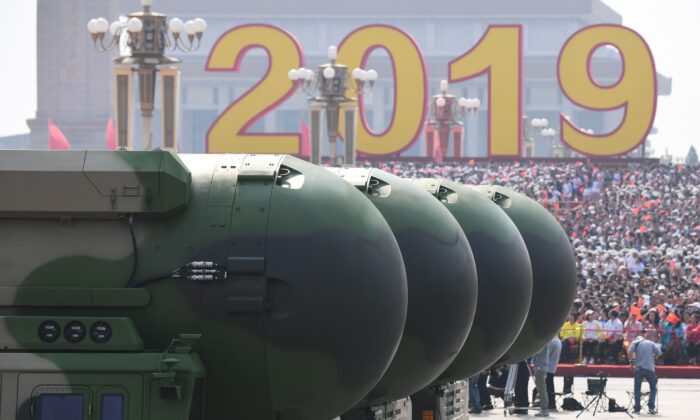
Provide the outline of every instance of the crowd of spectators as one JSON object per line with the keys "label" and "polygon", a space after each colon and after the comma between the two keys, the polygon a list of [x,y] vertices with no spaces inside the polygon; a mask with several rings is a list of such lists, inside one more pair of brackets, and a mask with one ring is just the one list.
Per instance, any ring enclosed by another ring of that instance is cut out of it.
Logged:
{"label": "crowd of spectators", "polygon": [[662,344],[664,364],[698,364],[700,341],[700,299],[700,241],[700,166],[623,163],[599,163],[584,161],[536,162],[468,162],[463,164],[406,162],[366,163],[401,177],[441,177],[467,184],[499,184],[523,193],[538,201],[552,212],[567,232],[576,254],[578,279],[577,294],[569,319],[561,330],[563,345],[562,359],[587,363],[626,363],[625,348],[644,331],[645,338]]}

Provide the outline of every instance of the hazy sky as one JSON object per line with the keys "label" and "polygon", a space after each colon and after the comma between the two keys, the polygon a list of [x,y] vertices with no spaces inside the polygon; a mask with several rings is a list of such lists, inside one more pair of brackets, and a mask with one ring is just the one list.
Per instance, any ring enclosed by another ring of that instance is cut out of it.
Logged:
{"label": "hazy sky", "polygon": [[[700,0],[603,0],[623,16],[623,23],[639,32],[648,42],[654,55],[658,71],[673,78],[672,95],[659,99],[655,125],[659,133],[651,137],[656,154],[662,154],[666,148],[675,156],[684,156],[691,144],[700,145],[700,134],[696,122],[700,117],[692,107],[694,102],[700,98]],[[0,30],[0,108],[0,136],[29,132],[25,120],[34,116],[36,108],[36,0],[0,0],[0,16],[4,17]]]}

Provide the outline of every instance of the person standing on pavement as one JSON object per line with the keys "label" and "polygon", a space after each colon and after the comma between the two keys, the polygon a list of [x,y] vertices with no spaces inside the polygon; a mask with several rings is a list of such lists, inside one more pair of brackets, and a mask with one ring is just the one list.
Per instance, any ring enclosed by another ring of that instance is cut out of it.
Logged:
{"label": "person standing on pavement", "polygon": [[548,410],[549,408],[549,400],[546,385],[546,380],[549,363],[549,342],[534,356],[535,384],[540,403],[540,410],[534,415],[538,417],[545,417],[549,416]]}
{"label": "person standing on pavement", "polygon": [[655,405],[657,390],[657,378],[655,372],[655,358],[661,355],[661,350],[659,345],[641,335],[637,340],[630,345],[630,358],[634,371],[634,413],[639,414],[641,408],[640,404],[641,392],[641,383],[642,379],[646,378],[649,384],[650,390],[648,407],[650,414],[657,414]]}
{"label": "person standing on pavement", "polygon": [[481,373],[478,373],[468,378],[469,392],[469,404],[470,408],[468,412],[471,414],[478,414],[482,412],[479,392],[478,391],[478,380]]}
{"label": "person standing on pavement", "polygon": [[557,411],[556,404],[554,384],[553,380],[555,375],[562,349],[562,343],[556,336],[547,344],[548,352],[548,359],[546,379],[546,385],[548,400],[548,410]]}

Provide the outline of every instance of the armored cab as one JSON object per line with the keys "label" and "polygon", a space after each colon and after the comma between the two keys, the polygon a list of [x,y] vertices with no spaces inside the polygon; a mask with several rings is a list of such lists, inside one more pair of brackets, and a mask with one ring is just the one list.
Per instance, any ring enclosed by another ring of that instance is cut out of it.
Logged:
{"label": "armored cab", "polygon": [[[397,240],[378,210],[355,188],[325,170],[289,156],[269,155],[177,155],[165,152],[77,152],[5,151],[0,152],[0,307],[0,339],[4,353],[0,370],[3,398],[1,418],[31,418],[40,409],[64,402],[79,411],[130,410],[137,405],[148,418],[189,419],[329,419],[350,409],[375,387],[395,354],[405,323],[407,299],[406,276]],[[36,369],[52,374],[43,382]],[[53,393],[62,394],[63,399],[42,398]]]}
{"label": "armored cab", "polygon": [[[444,206],[420,188],[410,182],[377,169],[345,168],[333,168],[334,172],[364,193],[386,219],[396,238],[404,258],[408,285],[408,312],[403,337],[393,361],[379,383],[364,400],[361,408],[345,415],[342,419],[366,418],[366,408],[406,397],[432,383],[457,357],[471,327],[477,303],[477,273],[471,247],[457,221]],[[483,198],[499,212],[498,207]]]}
{"label": "armored cab", "polygon": [[479,186],[475,189],[484,194],[500,207],[515,223],[527,247],[532,267],[533,281],[532,300],[526,321],[520,334],[514,344],[498,362],[505,364],[518,362],[537,352],[553,337],[557,334],[566,317],[574,298],[576,287],[576,269],[574,253],[564,230],[553,216],[543,207],[535,201],[515,191],[499,186]]}

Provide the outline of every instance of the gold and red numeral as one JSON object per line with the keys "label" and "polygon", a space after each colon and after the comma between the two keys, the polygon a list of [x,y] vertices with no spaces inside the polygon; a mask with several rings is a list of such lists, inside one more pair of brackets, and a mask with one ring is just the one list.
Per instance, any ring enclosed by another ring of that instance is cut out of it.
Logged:
{"label": "gold and red numeral", "polygon": [[457,82],[477,77],[484,74],[488,74],[488,139],[490,156],[521,156],[522,124],[522,29],[520,25],[492,25],[472,49],[449,63],[449,82]]}
{"label": "gold and red numeral", "polygon": [[[564,45],[560,54],[558,66],[558,75],[562,91],[572,102],[584,108],[603,111],[624,108],[624,117],[619,126],[611,133],[598,135],[590,135],[580,130],[562,115],[560,119],[562,141],[574,149],[586,154],[609,156],[622,154],[632,150],[645,140],[652,127],[656,110],[657,90],[655,65],[650,49],[642,37],[631,29],[617,25],[597,25],[582,29],[570,37]],[[624,72],[613,86],[600,86],[593,78],[590,72],[591,59],[596,49],[606,45],[612,45],[619,51]]]}
{"label": "gold and red numeral", "polygon": [[[389,55],[392,64],[394,84],[394,107],[391,121],[387,129],[378,134],[369,127],[364,117],[363,102],[360,93],[359,104],[360,123],[356,134],[357,150],[366,154],[375,155],[396,154],[409,147],[420,135],[426,115],[427,95],[427,85],[425,65],[422,52],[413,38],[402,30],[388,25],[369,25],[357,29],[344,38],[338,48],[338,62],[347,65],[351,72],[356,67],[364,68],[371,52],[379,48],[384,49]],[[340,117],[340,133],[344,132],[344,118]],[[348,91],[347,96],[354,96],[354,92]]]}
{"label": "gold and red numeral", "polygon": [[239,71],[241,62],[248,51],[254,48],[263,48],[269,57],[269,65],[266,73],[258,83],[230,105],[217,119],[207,132],[207,150],[211,153],[235,152],[240,153],[280,153],[295,154],[299,152],[300,133],[246,133],[247,128],[288,98],[294,91],[295,86],[287,77],[287,70],[303,66],[303,57],[301,48],[294,36],[279,28],[264,24],[251,24],[235,27],[221,36],[210,53],[206,67],[206,71]]}

